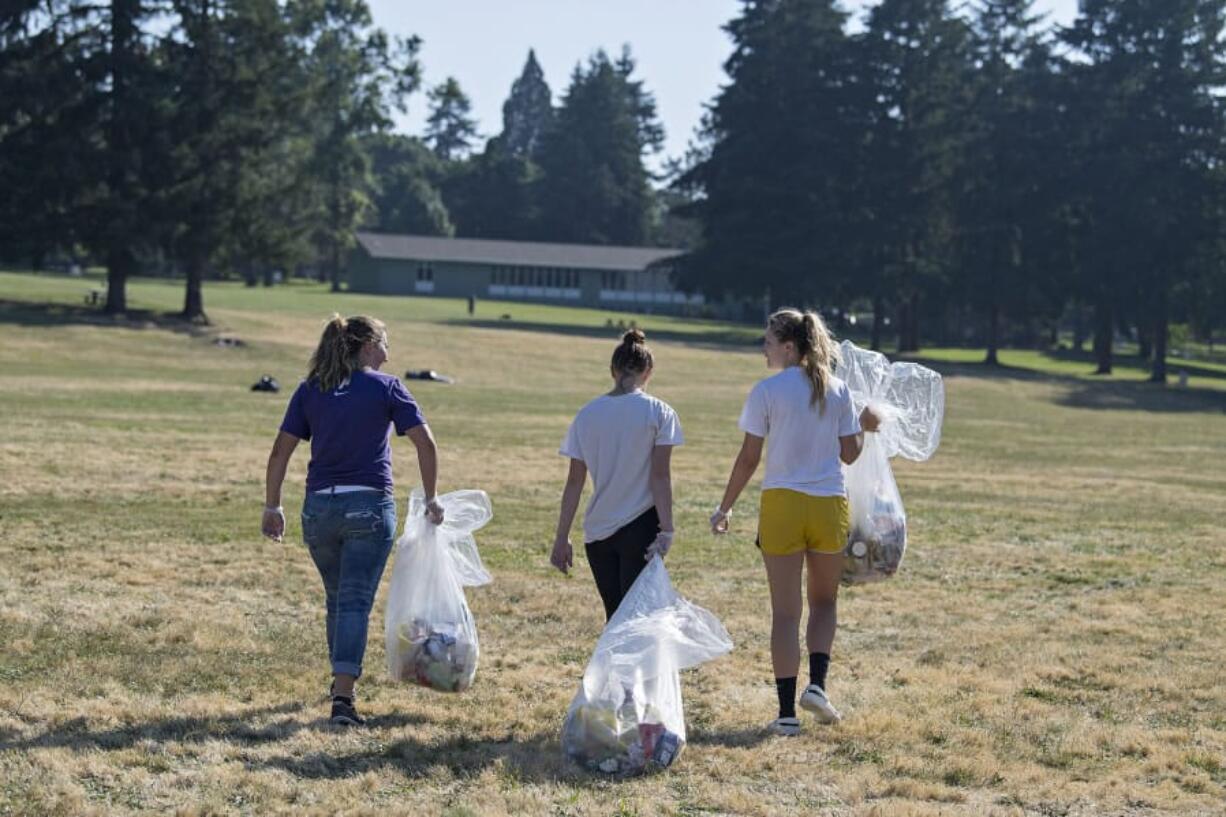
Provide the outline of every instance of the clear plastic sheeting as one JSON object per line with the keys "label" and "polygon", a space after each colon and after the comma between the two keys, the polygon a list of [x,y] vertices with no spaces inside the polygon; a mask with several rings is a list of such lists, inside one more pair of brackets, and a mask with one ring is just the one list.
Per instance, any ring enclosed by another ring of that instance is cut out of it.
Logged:
{"label": "clear plastic sheeting", "polygon": [[866,434],[863,451],[854,464],[843,467],[850,512],[850,530],[844,554],[843,584],[859,584],[882,580],[895,574],[902,562],[907,542],[907,523],[901,497],[888,460],[897,455],[920,462],[929,458],[939,445],[944,408],[944,391],[941,376],[931,369],[909,362],[890,363],[885,356],[845,341],[840,345],[841,361],[837,373],[847,384],[858,412],[868,404],[882,420],[878,432]]}
{"label": "clear plastic sheeting", "polygon": [[729,652],[733,645],[724,627],[713,614],[676,594],[662,560],[655,556],[643,570],[604,629],[586,669],[580,689],[568,709],[562,732],[562,747],[567,756],[587,769],[614,775],[627,775],[670,766],[679,756],[687,742],[680,686],[680,670],[699,665]]}
{"label": "clear plastic sheeting", "polygon": [[883,354],[860,348],[845,339],[840,346],[841,361],[835,374],[848,384],[858,411],[870,402],[884,410],[889,420],[876,435],[887,459],[899,455],[914,461],[926,461],[939,447],[944,410],[944,389],[941,375],[926,367],[910,362],[890,362]]}
{"label": "clear plastic sheeting", "polygon": [[473,534],[493,517],[489,497],[481,490],[461,490],[437,497],[444,510],[444,522],[436,526],[426,518],[424,494],[417,488],[410,497],[404,532],[398,541],[386,612],[386,650],[389,673],[394,680],[415,683],[440,691],[459,692],[471,686],[477,669],[479,654],[477,630],[462,588],[486,584],[493,580],[481,561]]}

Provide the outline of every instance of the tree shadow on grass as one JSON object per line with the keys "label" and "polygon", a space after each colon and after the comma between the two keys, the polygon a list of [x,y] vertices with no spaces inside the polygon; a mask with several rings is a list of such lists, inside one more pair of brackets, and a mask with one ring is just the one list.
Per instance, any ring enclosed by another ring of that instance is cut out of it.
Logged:
{"label": "tree shadow on grass", "polygon": [[124,315],[109,315],[98,307],[60,303],[39,303],[6,299],[0,299],[0,324],[10,324],[26,327],[39,327],[73,325],[84,325],[133,329],[157,329],[174,331],[195,337],[208,335],[216,331],[215,327],[203,322],[188,320],[177,313],[130,309]]}
{"label": "tree shadow on grass", "polygon": [[[917,356],[905,359],[936,370],[943,375],[992,380],[1010,380],[1026,382],[1047,382],[1063,387],[1053,400],[1054,404],[1074,408],[1101,410],[1125,410],[1167,413],[1226,412],[1226,391],[1204,388],[1183,388],[1173,385],[1162,385],[1139,380],[1133,381],[1087,379],[1079,376],[1044,372],[1028,368],[1002,365],[991,366],[980,363],[956,363]],[[1189,375],[1226,380],[1226,374],[1210,369],[1198,368],[1195,373],[1189,368]],[[1173,363],[1170,371],[1178,371]]]}
{"label": "tree shadow on grass", "polygon": [[[627,328],[595,324],[587,325],[508,320],[472,319],[452,319],[445,322],[451,325],[485,329],[524,331],[617,341]],[[720,328],[713,328],[709,330],[681,331],[657,328],[645,329],[649,341],[668,341],[684,343],[697,347],[723,350],[732,349],[744,350],[756,347],[760,342],[760,333]]]}
{"label": "tree shadow on grass", "polygon": [[720,746],[728,748],[748,748],[756,746],[772,738],[765,730],[759,727],[749,727],[740,729],[720,730],[696,730],[689,735],[689,743],[693,746]]}
{"label": "tree shadow on grass", "polygon": [[[258,745],[282,741],[302,731],[334,728],[325,717],[306,719],[295,716],[305,708],[304,703],[285,703],[274,706],[259,707],[211,716],[187,716],[156,719],[104,729],[91,729],[87,718],[74,718],[33,737],[20,739],[10,732],[0,737],[0,751],[25,751],[42,748],[66,748],[76,751],[111,751],[127,749],[143,743],[198,743],[218,740],[243,745]],[[424,721],[420,716],[397,713],[369,718],[368,723],[375,728],[395,728]]]}

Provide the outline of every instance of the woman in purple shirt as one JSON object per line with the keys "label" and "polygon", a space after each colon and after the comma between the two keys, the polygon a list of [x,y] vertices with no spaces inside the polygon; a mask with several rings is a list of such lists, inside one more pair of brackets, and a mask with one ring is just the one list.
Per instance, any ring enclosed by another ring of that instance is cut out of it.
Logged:
{"label": "woman in purple shirt", "polygon": [[331,721],[339,725],[362,725],[354,704],[354,685],[361,672],[371,608],[396,533],[397,519],[392,480],[390,432],[408,436],[416,448],[429,519],[440,524],[444,514],[436,499],[437,453],[434,439],[415,401],[397,377],[379,372],[389,349],[384,323],[364,315],[347,319],[334,315],[328,322],[309,365],[309,371],[292,396],[268,460],[262,532],[280,542],[286,528],[280,493],[290,457],[301,440],[311,440],[311,451],[302,516],[303,537],[322,578],[326,596],[327,640],[333,676]]}

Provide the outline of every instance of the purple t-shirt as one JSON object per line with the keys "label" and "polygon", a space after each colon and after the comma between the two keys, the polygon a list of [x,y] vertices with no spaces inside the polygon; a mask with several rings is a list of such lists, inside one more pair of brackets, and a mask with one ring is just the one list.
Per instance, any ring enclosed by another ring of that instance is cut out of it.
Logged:
{"label": "purple t-shirt", "polygon": [[390,441],[392,425],[400,436],[426,421],[412,396],[397,377],[371,370],[354,371],[348,382],[327,393],[304,379],[291,397],[280,430],[299,438],[311,441],[311,459],[309,464],[306,490],[310,492],[338,485],[362,485],[390,493],[393,486]]}

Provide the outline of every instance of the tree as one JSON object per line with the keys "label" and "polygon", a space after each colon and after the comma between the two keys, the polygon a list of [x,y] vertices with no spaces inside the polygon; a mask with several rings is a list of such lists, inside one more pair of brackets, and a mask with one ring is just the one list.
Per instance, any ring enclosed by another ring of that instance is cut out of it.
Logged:
{"label": "tree", "polygon": [[366,223],[367,227],[383,232],[449,236],[454,234],[455,228],[438,187],[438,181],[445,174],[440,161],[420,140],[412,137],[382,133],[365,136],[361,144],[371,158],[374,211]]}
{"label": "tree", "polygon": [[1075,73],[1078,83],[1076,117],[1082,124],[1087,165],[1083,181],[1088,200],[1083,255],[1096,306],[1095,349],[1101,374],[1111,370],[1111,341],[1117,312],[1134,291],[1148,319],[1153,346],[1152,381],[1166,382],[1165,354],[1172,290],[1194,275],[1205,244],[1216,240],[1219,229],[1215,169],[1222,164],[1223,108],[1215,93],[1225,80],[1221,39],[1226,23],[1226,4],[1219,0],[1136,0],[1128,3],[1084,0],[1078,17],[1063,38],[1084,60]]}
{"label": "tree", "polygon": [[447,162],[462,158],[469,152],[476,135],[475,121],[471,117],[471,102],[461,89],[457,80],[449,76],[444,82],[429,91],[431,110],[427,122],[426,141],[441,160]]}
{"label": "tree", "polygon": [[918,347],[922,295],[936,295],[944,289],[955,263],[957,181],[963,162],[972,67],[967,23],[950,12],[947,0],[883,0],[869,15],[865,43],[876,108],[868,160],[872,172],[867,191],[872,202],[881,256],[880,292],[890,292],[898,302],[898,351],[915,351]]}
{"label": "tree", "polygon": [[325,261],[324,268],[334,291],[339,290],[343,255],[352,245],[354,228],[364,219],[370,205],[369,160],[360,145],[362,136],[389,128],[391,107],[403,108],[404,98],[420,85],[420,67],[416,59],[421,42],[416,36],[391,42],[381,30],[373,28],[371,15],[365,0],[333,0],[325,4],[305,2],[301,8],[300,39],[305,45],[305,75],[312,79],[312,112],[317,121],[311,171],[319,181],[324,214],[315,232],[315,240]]}
{"label": "tree", "polygon": [[548,131],[553,119],[552,94],[535,56],[534,50],[530,50],[527,60],[519,78],[514,81],[510,94],[503,106],[503,130],[498,139],[499,147],[505,155],[522,159],[534,159],[540,148],[544,134]]}
{"label": "tree", "polygon": [[548,240],[606,244],[638,245],[645,242],[649,233],[652,192],[643,159],[645,152],[659,150],[664,135],[656,117],[654,99],[633,76],[635,64],[627,49],[615,63],[601,50],[583,66],[576,66],[551,129],[545,134],[539,160],[543,175],[539,197],[543,234]]}
{"label": "tree", "polygon": [[712,106],[708,127],[708,155],[681,177],[682,184],[695,186],[699,198],[681,211],[696,216],[702,225],[703,243],[683,269],[682,283],[718,297],[725,294],[757,298],[767,291],[775,302],[830,303],[844,287],[851,249],[841,241],[851,210],[852,177],[864,133],[855,89],[856,53],[845,31],[847,16],[835,3],[800,0],[756,0],[745,4],[740,17],[727,24],[735,47],[724,67],[730,79]]}
{"label": "tree", "polygon": [[1041,18],[1033,12],[1033,0],[980,0],[973,22],[971,43],[977,69],[968,114],[959,185],[957,221],[961,253],[959,282],[967,300],[985,314],[986,364],[997,365],[1002,320],[1006,315],[1023,316],[1036,312],[1040,277],[1046,268],[1033,261],[1046,255],[1034,242],[1040,231],[1037,220],[1043,218],[1040,168],[1051,145],[1044,137],[1039,97],[1046,73],[1050,71],[1050,55],[1038,27]]}

